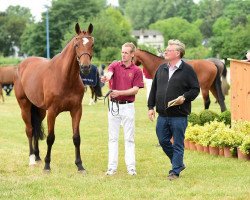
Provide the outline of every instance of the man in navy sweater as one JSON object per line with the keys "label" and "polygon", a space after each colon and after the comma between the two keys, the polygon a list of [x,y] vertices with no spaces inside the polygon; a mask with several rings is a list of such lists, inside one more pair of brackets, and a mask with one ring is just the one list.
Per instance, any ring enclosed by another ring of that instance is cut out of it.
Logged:
{"label": "man in navy sweater", "polygon": [[[148,117],[152,122],[155,117],[154,107],[156,107],[156,111],[158,114],[156,129],[156,133],[160,144],[163,150],[170,160],[173,168],[169,171],[168,179],[173,180],[179,177],[181,171],[185,169],[185,166],[183,162],[184,150],[184,144],[185,132],[188,122],[187,117],[191,111],[191,103],[199,94],[200,90],[197,76],[192,67],[186,63],[181,59],[185,53],[185,45],[178,40],[169,40],[168,45],[164,53],[165,55],[166,63],[159,66],[152,84],[151,90],[148,101]],[[169,140],[173,137],[173,143]]]}

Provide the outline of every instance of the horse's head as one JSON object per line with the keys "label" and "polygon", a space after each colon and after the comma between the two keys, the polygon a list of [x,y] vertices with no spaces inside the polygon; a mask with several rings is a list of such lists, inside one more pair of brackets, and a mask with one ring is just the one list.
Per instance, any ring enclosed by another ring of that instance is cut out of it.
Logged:
{"label": "horse's head", "polygon": [[81,31],[79,24],[77,23],[75,26],[75,30],[77,34],[77,35],[75,38],[74,45],[78,62],[80,67],[80,73],[86,74],[85,75],[90,73],[91,62],[93,51],[94,41],[94,37],[91,36],[91,34],[93,30],[93,26],[94,25],[90,24],[87,31]]}

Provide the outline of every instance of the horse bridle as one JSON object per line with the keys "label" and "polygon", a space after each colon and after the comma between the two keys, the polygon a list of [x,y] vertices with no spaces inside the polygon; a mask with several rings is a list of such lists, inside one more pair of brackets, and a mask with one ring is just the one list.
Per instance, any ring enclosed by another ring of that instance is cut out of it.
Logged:
{"label": "horse bridle", "polygon": [[[87,52],[83,52],[83,54],[82,52],[80,56],[77,55],[77,60],[79,63],[81,56],[86,55],[88,55],[91,61],[92,57],[92,55],[91,54]],[[84,36],[86,37],[82,37],[85,38],[94,38],[91,36]],[[75,45],[75,49],[77,46],[79,45]]]}
{"label": "horse bridle", "polygon": [[92,55],[91,54],[87,52],[83,52],[80,56],[77,56],[77,61],[79,61],[82,55],[83,57],[83,55],[87,55],[91,58],[89,59],[92,59]]}

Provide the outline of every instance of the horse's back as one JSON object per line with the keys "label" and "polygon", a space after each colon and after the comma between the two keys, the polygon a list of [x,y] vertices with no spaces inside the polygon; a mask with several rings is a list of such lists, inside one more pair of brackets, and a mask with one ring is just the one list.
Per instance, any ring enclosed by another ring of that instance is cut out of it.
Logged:
{"label": "horse's back", "polygon": [[222,75],[225,65],[220,59],[216,58],[209,58],[206,60],[210,61],[216,65],[219,71],[220,77]]}
{"label": "horse's back", "polygon": [[44,66],[48,63],[48,59],[41,57],[29,57],[25,59],[19,64],[19,74],[22,76],[23,73],[34,73],[34,71],[35,71],[39,68],[41,67],[39,66]]}
{"label": "horse's back", "polygon": [[217,72],[217,68],[212,62],[205,60],[188,60],[187,63],[191,65],[196,73],[201,87],[205,87],[210,88],[210,87],[213,83],[216,77]]}
{"label": "horse's back", "polygon": [[8,66],[4,67],[0,67],[0,83],[5,84],[13,84],[14,78],[17,68],[16,66]]}

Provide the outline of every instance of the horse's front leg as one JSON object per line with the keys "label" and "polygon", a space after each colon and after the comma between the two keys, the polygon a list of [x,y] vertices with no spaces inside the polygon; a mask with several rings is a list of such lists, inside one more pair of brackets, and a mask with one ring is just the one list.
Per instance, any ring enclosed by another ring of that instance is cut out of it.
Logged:
{"label": "horse's front leg", "polygon": [[72,119],[73,137],[73,142],[75,146],[75,163],[77,167],[79,172],[83,172],[86,170],[83,167],[80,152],[80,145],[81,141],[79,127],[80,121],[82,114],[82,107],[80,104],[79,107],[72,110],[70,112]]}
{"label": "horse's front leg", "polygon": [[54,143],[55,137],[54,131],[55,119],[57,115],[54,111],[48,110],[47,119],[48,128],[47,145],[47,153],[45,159],[45,165],[44,169],[45,171],[49,171],[51,170],[50,166],[51,156],[51,151],[53,143]]}

